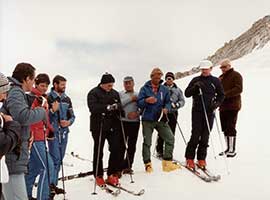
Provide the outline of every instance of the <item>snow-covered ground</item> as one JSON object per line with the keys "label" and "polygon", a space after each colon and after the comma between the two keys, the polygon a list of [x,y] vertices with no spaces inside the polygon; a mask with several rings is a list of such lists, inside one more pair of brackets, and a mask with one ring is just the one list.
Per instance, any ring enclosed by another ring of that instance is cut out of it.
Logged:
{"label": "snow-covered ground", "polygon": [[[268,169],[270,165],[270,152],[269,147],[270,137],[269,111],[270,95],[268,86],[270,73],[270,44],[263,49],[258,50],[234,62],[233,62],[235,69],[243,74],[244,84],[244,91],[242,97],[242,110],[240,111],[238,120],[237,155],[234,159],[227,159],[230,174],[228,175],[224,159],[220,157],[214,158],[213,147],[210,142],[207,159],[209,167],[215,172],[223,176],[219,182],[206,183],[200,180],[185,169],[169,173],[162,172],[161,167],[161,162],[153,158],[154,173],[150,174],[145,173],[141,155],[142,139],[142,135],[140,131],[137,147],[137,152],[134,165],[135,174],[134,177],[135,183],[130,184],[130,176],[125,176],[121,178],[122,185],[131,189],[138,190],[144,188],[146,193],[140,197],[135,197],[129,194],[123,192],[116,198],[120,200],[143,199],[164,199],[169,198],[189,200],[189,199],[220,200],[266,200],[270,199],[270,192],[269,187],[270,173]],[[75,111],[77,116],[76,121],[71,130],[67,152],[73,151],[81,156],[92,160],[92,153],[93,145],[91,135],[89,131],[89,112],[85,102],[80,106],[76,106]],[[84,178],[66,181],[67,199],[112,199],[115,198],[97,188],[98,195],[94,196],[90,194],[93,192],[94,185],[93,176]],[[180,111],[178,120],[186,138],[189,139],[191,126],[191,99],[186,99],[186,105]],[[64,162],[68,164],[73,164],[73,167],[65,167],[66,175],[91,170],[93,164],[89,161],[82,161],[67,155]],[[174,157],[179,160],[184,160],[184,155],[185,146],[178,129],[177,129]],[[211,135],[216,155],[221,149],[217,129],[215,124]],[[184,90],[192,77],[189,77],[182,80],[177,81],[178,85]],[[213,75],[219,75],[221,72],[219,68],[214,68]],[[105,155],[104,161],[107,161],[108,153],[106,146],[104,149]],[[59,194],[56,199],[64,199]],[[76,99],[73,97],[74,104],[76,105]],[[153,138],[154,145],[156,135]]]}

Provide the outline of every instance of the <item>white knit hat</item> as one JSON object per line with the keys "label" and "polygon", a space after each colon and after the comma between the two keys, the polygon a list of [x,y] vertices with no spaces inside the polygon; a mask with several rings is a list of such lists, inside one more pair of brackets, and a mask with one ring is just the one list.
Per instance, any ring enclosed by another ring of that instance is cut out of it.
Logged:
{"label": "white knit hat", "polygon": [[0,74],[0,94],[4,93],[8,91],[9,91],[10,87],[9,82],[6,76],[4,76],[1,72]]}
{"label": "white knit hat", "polygon": [[202,60],[199,65],[199,69],[210,69],[213,65],[211,61],[207,60]]}

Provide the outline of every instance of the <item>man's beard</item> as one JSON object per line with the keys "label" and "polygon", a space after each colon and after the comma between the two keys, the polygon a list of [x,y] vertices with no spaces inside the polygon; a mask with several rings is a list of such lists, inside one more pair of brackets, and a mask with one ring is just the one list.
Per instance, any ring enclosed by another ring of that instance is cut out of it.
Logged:
{"label": "man's beard", "polygon": [[63,88],[58,88],[55,90],[59,93],[64,93],[65,92],[65,88],[61,89]]}

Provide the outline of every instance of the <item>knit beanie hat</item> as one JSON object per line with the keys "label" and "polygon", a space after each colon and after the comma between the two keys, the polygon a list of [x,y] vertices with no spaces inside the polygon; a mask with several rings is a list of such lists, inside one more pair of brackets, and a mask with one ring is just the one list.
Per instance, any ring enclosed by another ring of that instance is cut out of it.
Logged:
{"label": "knit beanie hat", "polygon": [[175,77],[173,73],[171,72],[167,72],[165,76],[165,80],[166,79],[169,77],[171,77],[174,81],[175,79]]}
{"label": "knit beanie hat", "polygon": [[0,92],[1,94],[9,91],[10,87],[9,82],[6,76],[4,76],[1,72],[0,75]]}
{"label": "knit beanie hat", "polygon": [[108,73],[104,73],[106,74],[102,74],[104,75],[102,76],[100,84],[114,83],[115,81],[114,77],[110,74]]}

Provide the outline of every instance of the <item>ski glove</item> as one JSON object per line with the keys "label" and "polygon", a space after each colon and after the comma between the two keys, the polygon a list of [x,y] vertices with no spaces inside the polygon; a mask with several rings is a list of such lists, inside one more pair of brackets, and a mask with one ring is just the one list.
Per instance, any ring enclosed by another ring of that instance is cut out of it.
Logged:
{"label": "ski glove", "polygon": [[107,111],[113,111],[118,110],[119,107],[117,103],[113,103],[115,104],[107,105]]}
{"label": "ski glove", "polygon": [[54,138],[54,132],[50,130],[49,131],[47,138],[50,140]]}
{"label": "ski glove", "polygon": [[205,85],[202,81],[198,81],[194,83],[194,86],[198,88],[202,88],[201,89],[205,87]]}
{"label": "ski glove", "polygon": [[173,109],[176,109],[180,107],[180,105],[177,101],[177,103],[173,103],[172,101],[171,106]]}
{"label": "ski glove", "polygon": [[43,107],[47,101],[45,97],[41,96],[40,95],[37,99],[38,102],[41,107]]}

